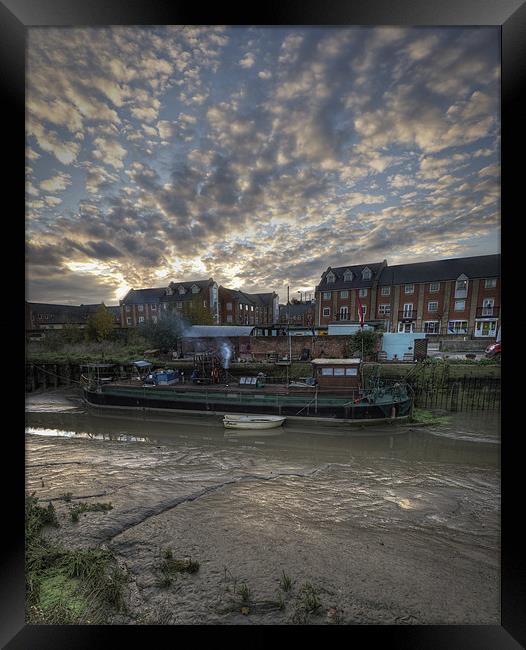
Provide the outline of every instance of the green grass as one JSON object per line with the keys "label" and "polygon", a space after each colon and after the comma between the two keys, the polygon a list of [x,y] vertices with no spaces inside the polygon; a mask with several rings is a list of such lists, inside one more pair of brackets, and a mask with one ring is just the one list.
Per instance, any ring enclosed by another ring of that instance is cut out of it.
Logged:
{"label": "green grass", "polygon": [[80,515],[86,512],[100,512],[98,511],[106,512],[114,508],[111,503],[92,503],[90,504],[83,502],[76,504],[70,508],[71,521],[78,522]]}
{"label": "green grass", "polygon": [[423,425],[442,425],[450,423],[450,418],[446,416],[437,416],[430,411],[418,408],[414,408],[412,416],[412,422]]}
{"label": "green grass", "polygon": [[165,549],[162,553],[162,557],[163,559],[159,566],[160,576],[157,584],[160,587],[169,587],[178,574],[185,573],[193,574],[199,570],[200,566],[199,562],[191,559],[192,558],[179,559],[173,558],[173,553],[171,549]]}
{"label": "green grass", "polygon": [[110,613],[124,609],[124,593],[128,578],[127,574],[119,568],[111,551],[97,548],[66,549],[49,541],[42,533],[50,526],[58,527],[58,523],[54,509],[51,503],[46,507],[40,506],[34,495],[26,495],[26,564],[25,568],[26,586],[27,622],[31,624],[82,624],[106,622]]}
{"label": "green grass", "polygon": [[289,592],[292,587],[292,582],[291,578],[282,571],[282,575],[279,582],[280,586],[281,589],[285,592]]}

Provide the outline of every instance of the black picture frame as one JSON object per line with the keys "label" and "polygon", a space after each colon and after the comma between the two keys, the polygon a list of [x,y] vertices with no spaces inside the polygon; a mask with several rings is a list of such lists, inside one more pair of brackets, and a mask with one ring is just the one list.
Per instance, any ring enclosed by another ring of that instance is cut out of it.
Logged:
{"label": "black picture frame", "polygon": [[[193,24],[260,25],[411,25],[415,26],[492,25],[501,27],[502,45],[502,202],[503,301],[506,307],[505,331],[512,332],[514,307],[521,259],[513,253],[513,232],[522,196],[519,191],[524,183],[519,177],[523,163],[517,168],[511,160],[512,151],[519,151],[525,138],[519,101],[526,69],[526,4],[521,0],[370,0],[363,2],[296,0],[276,0],[248,7],[234,7],[218,3],[212,8],[160,0],[75,0],[0,0],[0,82],[5,132],[8,142],[4,150],[4,160],[8,162],[4,175],[6,193],[11,197],[10,222],[14,224],[8,247],[15,251],[16,267],[25,256],[16,246],[26,246],[21,216],[24,212],[25,119],[25,38],[28,27],[49,25],[60,26]],[[514,505],[514,496],[522,492],[521,473],[522,449],[519,386],[511,376],[511,346],[503,361],[503,430],[502,453],[502,605],[500,626],[367,626],[308,628],[309,639],[315,642],[336,634],[347,645],[384,643],[406,649],[456,648],[479,650],[512,649],[526,646],[525,600],[526,580],[523,545],[519,531],[520,513]],[[4,467],[11,466],[13,473],[4,472],[4,549],[0,571],[1,607],[0,644],[8,649],[89,648],[134,640],[152,643],[153,627],[27,626],[24,621],[24,437],[18,426],[5,428]],[[247,626],[240,628],[185,627],[175,629],[155,629],[156,634],[170,635],[173,644],[180,642],[180,632],[190,631],[193,644],[209,638],[220,643],[228,632],[257,647],[282,637],[283,630],[257,628],[257,634]],[[5,280],[12,292],[11,306],[16,318],[9,325],[10,338],[22,341],[22,305],[20,287],[6,272]],[[6,401],[16,414],[24,412],[23,396],[18,403],[18,389],[8,388],[17,397]],[[14,360],[13,368],[23,368],[15,345],[8,345]],[[10,385],[24,386],[16,379],[18,371],[10,379]],[[516,423],[505,414],[514,412],[520,417]],[[293,627],[294,640],[298,632],[306,632]]]}

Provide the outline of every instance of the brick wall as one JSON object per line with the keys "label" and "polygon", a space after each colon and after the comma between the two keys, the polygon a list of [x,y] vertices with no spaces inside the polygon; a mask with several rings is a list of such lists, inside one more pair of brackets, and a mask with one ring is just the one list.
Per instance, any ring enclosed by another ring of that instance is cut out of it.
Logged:
{"label": "brick wall", "polygon": [[[323,350],[323,356],[327,358],[339,358],[346,357],[347,345],[350,337],[344,336],[325,336],[321,337],[303,336],[290,336],[290,343],[293,356],[301,355],[302,351],[306,348],[310,350],[312,358],[318,357]],[[274,337],[253,337],[250,339],[251,351],[256,358],[265,358],[266,354],[275,352],[280,356],[287,356],[289,351],[289,336],[276,336]]]}

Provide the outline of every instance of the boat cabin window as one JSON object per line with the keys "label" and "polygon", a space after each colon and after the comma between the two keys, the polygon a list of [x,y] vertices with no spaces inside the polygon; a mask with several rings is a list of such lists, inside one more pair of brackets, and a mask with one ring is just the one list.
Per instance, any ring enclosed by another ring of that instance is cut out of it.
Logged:
{"label": "boat cabin window", "polygon": [[322,368],[322,375],[325,376],[332,376],[333,374],[333,368]]}
{"label": "boat cabin window", "polygon": [[334,376],[344,376],[345,374],[345,369],[343,368],[334,368]]}
{"label": "boat cabin window", "polygon": [[356,368],[346,368],[345,370],[345,374],[348,376],[357,376],[358,372],[358,369]]}

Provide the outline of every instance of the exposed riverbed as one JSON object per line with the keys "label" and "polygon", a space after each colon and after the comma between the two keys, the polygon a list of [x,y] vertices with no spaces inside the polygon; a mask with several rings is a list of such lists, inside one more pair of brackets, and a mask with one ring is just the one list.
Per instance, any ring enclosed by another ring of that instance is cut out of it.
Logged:
{"label": "exposed riverbed", "polygon": [[[297,425],[259,432],[224,430],[220,421],[192,416],[171,416],[164,421],[148,421],[138,415],[96,416],[85,412],[81,403],[57,393],[33,395],[27,401],[26,444],[26,490],[45,502],[53,500],[61,527],[48,533],[69,547],[107,545],[130,572],[128,613],[113,620],[117,623],[212,624],[286,624],[292,622],[366,624],[500,624],[500,430],[498,413],[451,414],[449,425],[422,428],[402,426],[348,431]],[[190,557],[201,564],[197,573],[180,575],[170,586],[159,586],[159,567],[168,548],[175,558]],[[110,512],[86,512],[76,524],[69,516],[69,507],[77,502],[112,502]],[[315,589],[320,606],[307,615],[301,589],[307,581]],[[279,587],[284,574],[293,580],[289,592]]]}

